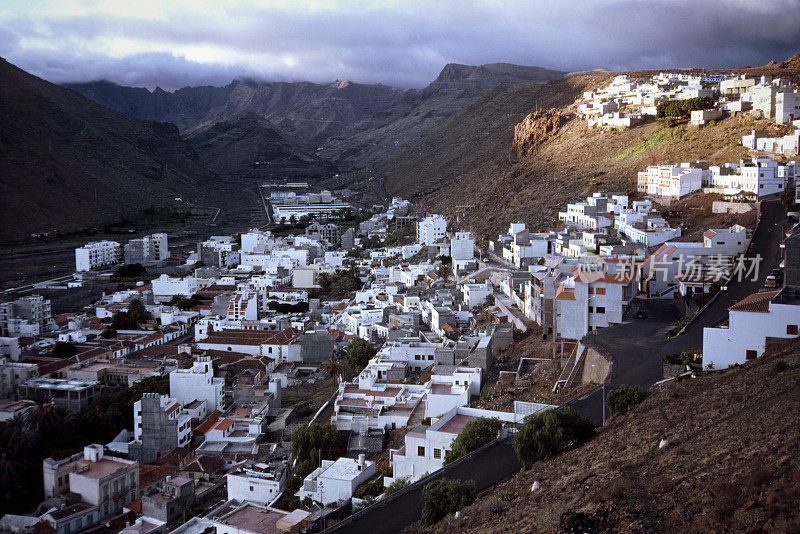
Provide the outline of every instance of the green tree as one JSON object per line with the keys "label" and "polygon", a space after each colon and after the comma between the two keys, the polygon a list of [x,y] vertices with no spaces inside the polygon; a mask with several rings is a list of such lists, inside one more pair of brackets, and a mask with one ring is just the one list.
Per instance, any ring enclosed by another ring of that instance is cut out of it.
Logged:
{"label": "green tree", "polygon": [[377,352],[370,343],[362,338],[356,337],[349,344],[346,350],[347,354],[347,361],[351,368],[357,371],[357,372],[366,367],[372,357],[374,357]]}
{"label": "green tree", "polygon": [[588,439],[594,435],[594,426],[592,422],[582,417],[573,408],[561,408],[548,410],[526,417],[522,426],[515,437],[514,448],[523,466],[527,469],[536,461],[557,452],[570,444]]}
{"label": "green tree", "polygon": [[474,480],[466,481],[446,479],[439,479],[425,485],[423,489],[424,506],[422,512],[422,521],[427,525],[432,525],[445,517],[458,511],[474,502],[476,490]]}
{"label": "green tree", "polygon": [[609,392],[607,396],[607,405],[612,415],[619,413],[626,413],[629,408],[641,402],[647,397],[647,393],[639,386],[624,385]]}
{"label": "green tree", "polygon": [[112,323],[112,328],[116,330],[127,329],[137,329],[140,324],[148,321],[152,317],[140,299],[133,299],[129,304],[127,312],[118,312],[113,316]]}
{"label": "green tree", "polygon": [[390,495],[410,485],[410,480],[406,477],[402,477],[395,480],[387,487],[383,493],[386,496]]}
{"label": "green tree", "polygon": [[314,423],[307,426],[299,427],[293,432],[291,441],[292,445],[292,453],[299,463],[303,462],[313,466],[312,470],[319,466],[319,459],[333,459],[338,458],[345,445],[335,426],[328,423],[322,425]]}
{"label": "green tree", "polygon": [[487,418],[479,418],[467,423],[452,443],[452,449],[446,453],[444,464],[448,464],[485,445],[496,439],[501,428],[502,424],[499,420]]}
{"label": "green tree", "polygon": [[179,295],[174,295],[168,304],[177,307],[181,310],[185,311],[190,309],[199,303],[201,299],[194,295],[187,297],[186,295],[178,294]]}

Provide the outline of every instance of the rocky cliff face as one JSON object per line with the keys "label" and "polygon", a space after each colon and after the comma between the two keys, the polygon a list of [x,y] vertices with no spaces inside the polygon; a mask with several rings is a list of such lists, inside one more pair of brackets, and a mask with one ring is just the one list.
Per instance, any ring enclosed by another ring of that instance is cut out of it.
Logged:
{"label": "rocky cliff face", "polygon": [[547,109],[549,110],[537,111],[527,115],[523,121],[516,125],[514,131],[514,137],[512,145],[512,151],[519,157],[524,157],[529,155],[539,146],[549,138],[565,123],[571,118],[571,115],[560,109]]}

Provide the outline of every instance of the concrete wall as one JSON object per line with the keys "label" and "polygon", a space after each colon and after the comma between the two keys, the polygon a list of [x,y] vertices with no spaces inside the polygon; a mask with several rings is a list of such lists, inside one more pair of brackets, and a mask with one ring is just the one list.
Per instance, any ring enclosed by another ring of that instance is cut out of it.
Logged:
{"label": "concrete wall", "polygon": [[752,204],[735,202],[714,201],[712,205],[712,213],[732,213],[737,214],[746,213],[754,209]]}

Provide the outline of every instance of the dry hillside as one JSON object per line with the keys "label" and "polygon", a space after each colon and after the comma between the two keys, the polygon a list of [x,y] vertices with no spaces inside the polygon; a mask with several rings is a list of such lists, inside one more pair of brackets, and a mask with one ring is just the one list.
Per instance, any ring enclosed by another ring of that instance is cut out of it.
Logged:
{"label": "dry hillside", "polygon": [[[607,131],[589,128],[585,121],[577,117],[577,100],[583,91],[603,87],[616,73],[594,71],[575,74],[537,86],[521,84],[503,84],[486,93],[422,137],[406,151],[378,166],[377,170],[386,177],[387,192],[420,201],[428,210],[452,214],[456,205],[475,206],[464,219],[464,225],[485,238],[501,231],[512,221],[521,220],[536,228],[547,227],[565,203],[576,200],[596,190],[626,190],[634,193],[636,173],[652,163],[675,163],[703,159],[715,163],[735,161],[750,154],[739,143],[742,135],[754,128],[778,130],[770,121],[756,120],[750,116],[730,117],[700,129],[685,124],[672,127],[663,126],[655,121],[623,131]],[[632,77],[645,79],[657,71],[629,72]],[[794,69],[791,59],[784,68],[773,67],[785,74]]]}
{"label": "dry hillside", "polygon": [[[657,387],[649,398],[629,412],[612,418],[595,438],[585,444],[541,462],[494,488],[472,505],[462,510],[460,519],[446,519],[425,532],[727,532],[800,532],[800,427],[797,410],[800,400],[800,339],[772,347],[764,357],[743,366]],[[516,495],[505,510],[489,504],[500,490]],[[535,480],[541,484],[537,492],[530,491]],[[658,445],[663,438],[670,444],[660,450]]]}

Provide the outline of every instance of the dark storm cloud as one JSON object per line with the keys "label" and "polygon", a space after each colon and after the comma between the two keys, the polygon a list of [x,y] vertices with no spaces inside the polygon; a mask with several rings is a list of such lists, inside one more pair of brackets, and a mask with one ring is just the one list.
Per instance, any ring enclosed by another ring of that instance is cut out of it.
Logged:
{"label": "dark storm cloud", "polygon": [[337,78],[418,87],[430,82],[446,62],[477,64],[500,61],[570,70],[605,68],[620,70],[669,67],[733,67],[762,64],[772,59],[782,60],[800,50],[800,1],[791,0],[729,1],[631,0],[572,2],[544,1],[518,3],[479,1],[468,2],[336,3],[220,3],[205,9],[188,2],[184,9],[172,2],[143,5],[138,12],[101,1],[89,8],[64,2],[28,9],[0,10],[0,52],[12,62],[43,77],[58,82],[104,78],[124,84],[171,88],[189,84],[223,84],[238,76],[296,80],[329,81]]}

